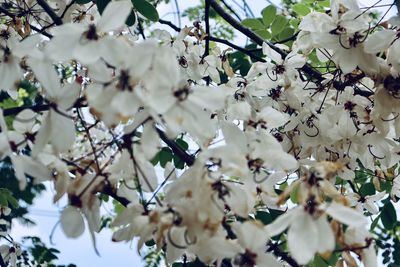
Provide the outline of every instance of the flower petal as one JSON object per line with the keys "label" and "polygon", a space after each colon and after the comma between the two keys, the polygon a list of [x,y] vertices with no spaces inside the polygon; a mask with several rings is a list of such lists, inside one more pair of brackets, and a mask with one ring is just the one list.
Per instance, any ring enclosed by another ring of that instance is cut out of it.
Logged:
{"label": "flower petal", "polygon": [[85,227],[83,217],[79,210],[73,206],[69,206],[63,210],[60,220],[62,229],[66,236],[72,238],[76,238],[83,234]]}
{"label": "flower petal", "polygon": [[299,212],[295,219],[296,219],[295,223],[292,223],[289,229],[288,234],[288,244],[289,250],[295,260],[301,265],[306,264],[311,260],[318,249],[318,230],[316,221],[307,213],[303,212]]}
{"label": "flower petal", "polygon": [[359,227],[365,225],[367,222],[365,217],[361,214],[355,210],[336,203],[337,202],[333,202],[327,207],[326,212],[328,214],[333,218],[347,225],[355,227]]}

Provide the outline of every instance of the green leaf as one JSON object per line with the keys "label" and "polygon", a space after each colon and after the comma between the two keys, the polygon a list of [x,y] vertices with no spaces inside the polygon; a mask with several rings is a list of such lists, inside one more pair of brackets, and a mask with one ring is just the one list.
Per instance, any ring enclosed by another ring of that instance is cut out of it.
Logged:
{"label": "green leaf", "polygon": [[96,0],[96,4],[99,12],[101,15],[108,4],[108,3],[112,1],[110,0]]}
{"label": "green leaf", "polygon": [[5,207],[9,206],[8,205],[7,198],[4,194],[0,194],[0,206]]}
{"label": "green leaf", "polygon": [[299,188],[299,184],[295,186],[292,190],[290,194],[290,198],[293,203],[298,203],[298,198]]}
{"label": "green leaf", "polygon": [[173,160],[174,166],[178,169],[184,169],[185,164],[184,162],[178,155],[174,154],[173,156]]}
{"label": "green leaf", "polygon": [[289,22],[290,25],[295,29],[297,29],[299,24],[301,20],[297,18],[292,18]]}
{"label": "green leaf", "polygon": [[272,209],[269,209],[269,212],[271,216],[273,221],[278,218],[278,217],[284,213],[285,213],[285,211]]}
{"label": "green leaf", "polygon": [[318,255],[316,255],[311,265],[311,266],[316,267],[329,267],[328,263],[321,257]]}
{"label": "green leaf", "polygon": [[159,161],[159,151],[150,162],[154,165],[153,166],[157,165],[157,164]]}
{"label": "green leaf", "polygon": [[370,228],[370,232],[371,230],[372,232],[377,225],[379,221],[380,215],[376,217],[371,224]]}
{"label": "green leaf", "polygon": [[134,25],[136,21],[136,16],[134,11],[133,12],[133,9],[126,20],[125,24],[130,27]]}
{"label": "green leaf", "polygon": [[165,147],[159,152],[159,157],[160,165],[164,168],[167,163],[173,160],[173,156],[172,152],[169,148]]}
{"label": "green leaf", "polygon": [[175,141],[179,147],[180,147],[184,150],[186,151],[189,147],[188,143],[181,138],[176,139]]}
{"label": "green leaf", "polygon": [[19,207],[19,203],[18,203],[17,199],[13,198],[15,197],[9,196],[7,199],[7,200],[10,206],[11,204],[12,208],[17,208]]}
{"label": "green leaf", "polygon": [[329,0],[326,0],[322,1],[318,1],[318,4],[322,6],[323,7],[330,7],[330,1]]}
{"label": "green leaf", "polygon": [[242,25],[243,25],[253,30],[262,29],[264,28],[264,26],[262,22],[258,19],[247,18],[241,21]]}
{"label": "green leaf", "polygon": [[268,30],[262,29],[260,30],[255,30],[255,33],[261,37],[265,40],[270,40],[271,38],[271,34]]}
{"label": "green leaf", "polygon": [[394,247],[393,245],[395,252],[394,250],[393,257],[394,262],[398,267],[400,264],[400,243],[399,239],[395,238],[397,239],[394,239]]}
{"label": "green leaf", "polygon": [[383,226],[387,229],[393,229],[397,222],[397,217],[395,209],[393,205],[390,200],[388,200],[383,207],[381,211],[380,216]]}
{"label": "green leaf", "polygon": [[82,5],[86,4],[93,1],[91,0],[75,0],[75,3]]}
{"label": "green leaf", "polygon": [[359,193],[362,195],[360,196],[363,196],[374,195],[376,191],[375,188],[375,186],[371,183],[366,183],[364,184],[360,187]]}
{"label": "green leaf", "polygon": [[355,182],[360,183],[364,183],[368,178],[368,177],[367,173],[362,170],[356,170],[355,173]]}
{"label": "green leaf", "polygon": [[116,200],[111,201],[113,202],[114,207],[114,211],[118,214],[122,213],[125,209],[125,208],[121,203]]}
{"label": "green leaf", "polygon": [[155,245],[156,244],[154,240],[152,239],[150,240],[145,242],[145,245],[149,247],[151,247]]}
{"label": "green leaf", "polygon": [[157,22],[159,19],[159,15],[156,8],[151,4],[145,0],[131,0],[135,9],[141,14],[148,19],[152,21]]}
{"label": "green leaf", "polygon": [[294,29],[287,27],[286,27],[278,36],[279,41],[287,39],[293,36],[294,34]]}
{"label": "green leaf", "polygon": [[311,11],[309,7],[303,4],[299,3],[292,6],[293,11],[294,11],[298,14],[302,16],[305,16],[306,15]]}
{"label": "green leaf", "polygon": [[285,27],[288,22],[288,21],[285,17],[281,15],[277,15],[271,26],[271,30],[273,34],[274,35],[278,35]]}
{"label": "green leaf", "polygon": [[266,225],[270,224],[273,220],[273,219],[269,213],[264,211],[257,211],[255,215],[255,218],[260,221],[265,225]]}
{"label": "green leaf", "polygon": [[276,16],[276,11],[277,13],[276,7],[274,5],[270,5],[263,9],[261,13],[262,13],[263,21],[264,25],[268,27],[274,20]]}

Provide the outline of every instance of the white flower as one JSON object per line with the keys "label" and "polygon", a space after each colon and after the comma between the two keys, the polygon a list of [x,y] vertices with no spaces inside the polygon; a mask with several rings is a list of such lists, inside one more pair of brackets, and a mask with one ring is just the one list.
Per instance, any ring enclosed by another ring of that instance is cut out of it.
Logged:
{"label": "white flower", "polygon": [[[325,214],[320,215],[312,214],[316,210],[311,209],[307,211],[305,207],[299,206],[288,211],[276,219],[273,223],[266,226],[267,231],[271,237],[283,232],[288,227],[288,242],[289,250],[296,261],[300,264],[307,264],[313,257],[315,253],[323,253],[333,251],[335,244],[334,234],[328,222]],[[354,210],[333,202],[323,207],[324,211],[334,219],[351,226],[360,227],[366,224],[366,218]]]}
{"label": "white flower", "polygon": [[364,208],[372,214],[377,214],[379,211],[377,207],[376,206],[376,202],[380,200],[385,196],[386,192],[380,192],[374,195],[365,196],[361,196],[355,193],[352,193],[348,196],[351,202],[351,206],[356,206],[356,209],[362,212]]}
{"label": "white flower", "polygon": [[82,24],[70,23],[62,25],[54,29],[52,33],[54,36],[46,47],[45,52],[51,56],[53,60],[62,61],[73,59],[75,59],[85,64],[90,64],[99,60],[103,52],[106,53],[109,48],[110,43],[103,42],[102,34],[115,30],[117,30],[123,26],[131,10],[132,5],[130,1],[126,1],[111,1],[105,9],[101,17],[96,24],[90,24],[86,26],[82,26]]}
{"label": "white flower", "polygon": [[268,234],[263,226],[254,222],[248,221],[242,223],[235,223],[231,226],[237,236],[238,242],[241,246],[243,250],[235,259],[233,263],[238,262],[237,266],[242,266],[248,264],[253,264],[262,267],[282,267],[283,265],[276,260],[270,253],[266,253],[266,247],[269,240]]}
{"label": "white flower", "polygon": [[72,206],[67,206],[69,207],[65,208],[61,214],[61,216],[60,220],[62,229],[67,237],[74,238],[76,238],[83,234],[85,227],[83,217],[81,213],[77,208]]}
{"label": "white flower", "polygon": [[75,127],[73,122],[68,115],[67,110],[72,107],[79,96],[80,89],[79,85],[75,83],[71,84],[68,83],[62,86],[56,73],[47,62],[32,58],[29,58],[28,62],[46,92],[46,96],[50,103],[51,108],[44,120],[40,129],[37,134],[32,154],[35,156],[42,150],[47,143],[51,143],[56,153],[64,152],[71,147],[75,140]]}

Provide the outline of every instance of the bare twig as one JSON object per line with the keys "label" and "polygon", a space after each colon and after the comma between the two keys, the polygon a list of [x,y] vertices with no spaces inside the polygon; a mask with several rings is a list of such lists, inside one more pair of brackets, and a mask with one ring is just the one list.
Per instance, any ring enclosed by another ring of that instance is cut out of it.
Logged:
{"label": "bare twig", "polygon": [[57,25],[62,25],[63,23],[62,19],[58,16],[45,0],[37,0],[37,3],[41,6],[54,22]]}

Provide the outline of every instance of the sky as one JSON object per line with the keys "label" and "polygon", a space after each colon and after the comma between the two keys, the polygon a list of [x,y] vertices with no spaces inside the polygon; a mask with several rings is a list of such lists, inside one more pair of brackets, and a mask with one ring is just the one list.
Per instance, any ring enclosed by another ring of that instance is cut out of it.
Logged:
{"label": "sky", "polygon": [[[96,235],[97,245],[100,255],[96,255],[87,229],[84,234],[77,239],[67,239],[59,226],[54,231],[53,239],[54,247],[62,251],[56,264],[64,264],[73,263],[80,267],[102,266],[131,267],[143,266],[140,256],[136,253],[136,247],[135,243],[115,243],[111,241],[112,232],[109,230],[104,230],[99,234]],[[51,191],[51,185],[47,184],[48,191],[44,193],[38,198],[30,209],[30,218],[36,222],[38,226],[30,227],[26,227],[14,222],[11,235],[17,240],[24,236],[31,235],[39,236],[45,243],[50,244],[49,239],[51,231],[57,223],[59,219],[60,212],[66,203],[65,197],[58,206],[52,205],[52,201],[53,195]],[[173,4],[174,0],[168,5],[163,5],[158,8],[160,15],[163,19],[173,21],[177,24],[177,17],[173,13],[175,9]],[[269,4],[270,0],[247,0],[254,13],[258,17],[262,9]],[[178,0],[181,5],[181,11],[190,6],[194,6],[199,2],[196,0]],[[360,6],[369,6],[378,0],[359,0]],[[391,4],[394,0],[382,0],[379,4]],[[189,21],[182,19],[182,26],[187,25],[191,25]],[[393,16],[396,12],[394,7],[388,16]],[[241,42],[244,38],[240,36],[235,41]],[[386,9],[377,9],[384,13]],[[276,0],[273,0],[274,3],[280,3]],[[108,210],[103,208],[104,213]]]}

